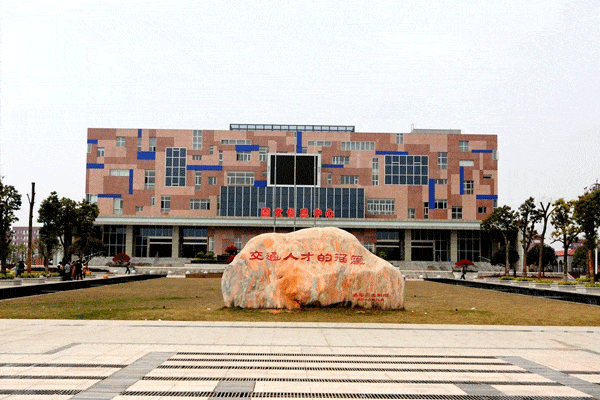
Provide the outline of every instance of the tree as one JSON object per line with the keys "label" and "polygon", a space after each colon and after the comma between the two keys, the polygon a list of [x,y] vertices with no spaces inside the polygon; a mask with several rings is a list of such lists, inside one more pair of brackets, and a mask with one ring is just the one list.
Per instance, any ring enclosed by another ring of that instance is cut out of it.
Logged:
{"label": "tree", "polygon": [[[517,231],[517,213],[509,206],[506,205],[495,209],[482,223],[480,228],[483,230],[491,233],[498,232],[502,237],[506,248],[510,248],[510,235]],[[509,274],[509,252],[506,252],[505,263],[505,275]]]}
{"label": "tree", "polygon": [[587,250],[585,246],[581,246],[576,249],[576,250],[573,256],[572,268],[576,268],[579,270],[586,270],[587,272]]}
{"label": "tree", "polygon": [[597,244],[597,229],[600,225],[600,189],[595,190],[579,197],[575,204],[574,218],[581,227],[585,240],[584,244],[587,251],[587,277],[594,281],[595,281],[595,275],[593,269],[593,251]]}
{"label": "tree", "polygon": [[[547,229],[548,222],[552,211],[550,202],[540,202],[540,207],[537,212],[538,219],[542,222],[542,231],[540,234],[540,246],[544,247],[545,236]],[[544,269],[543,258],[543,251],[539,253],[538,272],[538,277],[541,278],[543,274]]]}
{"label": "tree", "polygon": [[537,233],[534,227],[539,220],[539,215],[536,211],[535,201],[533,197],[530,197],[520,206],[518,212],[519,217],[517,224],[522,237],[523,259],[522,266],[524,276],[527,276],[528,271],[527,258],[527,253],[534,237]]}
{"label": "tree", "polygon": [[12,238],[12,224],[19,219],[15,216],[15,212],[21,208],[21,196],[13,186],[9,185],[4,185],[0,176],[0,255],[1,273],[6,275],[6,263]]}
{"label": "tree", "polygon": [[[542,268],[546,268],[550,265],[556,265],[556,255],[554,249],[548,245],[544,245],[543,250],[541,255],[542,261]],[[528,251],[528,256],[532,259],[540,258],[540,245],[537,245]]]}
{"label": "tree", "polygon": [[[500,265],[505,263],[506,259],[506,248],[507,247],[503,246],[492,255],[491,261],[492,265]],[[511,266],[518,262],[520,258],[518,252],[515,247],[510,247],[509,252],[509,262]]]}
{"label": "tree", "polygon": [[64,252],[64,256],[63,261],[70,260],[73,250],[84,250],[86,245],[79,244],[75,249],[72,247],[74,238],[80,238],[91,235],[93,238],[93,232],[94,222],[99,213],[98,206],[85,200],[79,203],[67,198],[59,199],[56,192],[52,192],[49,197],[41,203],[38,216],[38,222],[42,222],[49,237],[53,236],[59,240]]}
{"label": "tree", "polygon": [[573,215],[574,211],[574,201],[566,201],[562,198],[561,198],[554,202],[554,209],[551,218],[551,223],[554,229],[554,231],[551,236],[554,239],[553,242],[558,242],[562,243],[564,252],[563,257],[563,279],[567,281],[568,251],[572,244],[576,243],[578,240],[578,236],[581,232],[581,228],[576,222]]}
{"label": "tree", "polygon": [[98,227],[94,227],[86,232],[82,234],[73,241],[71,248],[72,252],[77,255],[80,259],[103,251],[104,247],[103,243],[101,239],[101,233]]}
{"label": "tree", "polygon": [[55,231],[52,231],[50,227],[46,226],[42,226],[39,231],[38,240],[38,247],[39,253],[44,257],[44,262],[45,272],[49,272],[49,260],[51,260],[56,250],[60,245],[59,241],[58,236]]}

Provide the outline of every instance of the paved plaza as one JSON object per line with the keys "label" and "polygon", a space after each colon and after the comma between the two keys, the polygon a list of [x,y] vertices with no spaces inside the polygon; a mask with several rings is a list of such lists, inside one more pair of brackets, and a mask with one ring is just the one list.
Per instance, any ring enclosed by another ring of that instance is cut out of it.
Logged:
{"label": "paved plaza", "polygon": [[244,323],[222,322],[26,320],[0,320],[0,399],[117,399],[124,400],[198,398],[370,398],[393,399],[549,399],[600,398],[600,327],[527,327],[435,325]]}

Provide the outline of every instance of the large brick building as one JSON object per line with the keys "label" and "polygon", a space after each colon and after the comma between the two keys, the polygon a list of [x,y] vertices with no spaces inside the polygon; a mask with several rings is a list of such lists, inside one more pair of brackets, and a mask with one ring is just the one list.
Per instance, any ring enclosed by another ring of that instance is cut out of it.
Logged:
{"label": "large brick building", "polygon": [[240,248],[256,234],[277,230],[281,232],[312,226],[336,226],[350,231],[368,248],[400,260],[479,260],[483,252],[479,229],[480,221],[490,214],[497,202],[497,137],[493,135],[467,135],[458,130],[413,129],[410,133],[386,133],[356,132],[352,126],[252,125],[232,124],[229,130],[117,129],[88,129],[86,197],[99,205],[100,215],[96,222],[103,227],[104,241],[110,255],[125,252],[136,257],[192,257],[199,251],[214,251],[217,255],[230,245]]}

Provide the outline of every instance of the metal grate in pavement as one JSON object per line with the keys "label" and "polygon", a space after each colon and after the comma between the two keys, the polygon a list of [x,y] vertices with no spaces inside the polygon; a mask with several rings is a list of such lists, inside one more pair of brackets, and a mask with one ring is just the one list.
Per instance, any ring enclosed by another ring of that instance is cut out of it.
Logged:
{"label": "metal grate in pavement", "polygon": [[230,377],[176,377],[154,376],[147,376],[141,379],[147,381],[238,381],[283,382],[303,382],[326,383],[363,383],[400,384],[424,384],[429,385],[452,384],[470,384],[493,385],[537,386],[564,386],[557,382],[538,382],[516,381],[481,381],[441,380],[409,380],[387,379],[355,379],[309,378],[282,378]]}
{"label": "metal grate in pavement", "polygon": [[0,363],[0,367],[49,367],[72,368],[116,368],[120,369],[129,366],[126,364],[88,364],[66,363]]}
{"label": "metal grate in pavement", "polygon": [[245,359],[225,358],[221,359],[191,358],[181,358],[175,357],[168,360],[169,361],[173,361],[192,362],[196,361],[209,362],[245,362],[260,363],[264,362],[275,363],[316,363],[339,364],[388,364],[411,365],[473,365],[498,366],[507,366],[511,364],[504,362],[492,362],[476,363],[464,361],[446,361],[442,362],[432,361],[381,361],[359,360],[330,360],[308,359]]}
{"label": "metal grate in pavement", "polygon": [[453,359],[457,358],[462,359],[498,359],[494,356],[458,355],[416,355],[410,354],[406,355],[392,354],[332,354],[306,353],[254,353],[220,352],[179,352],[175,355],[186,355],[190,356],[195,355],[224,356],[269,356],[292,357],[353,357],[386,358],[442,358]]}
{"label": "metal grate in pavement", "polygon": [[106,378],[108,376],[90,376],[80,375],[82,376],[65,375],[59,376],[61,375],[0,375],[0,379],[29,379],[36,380],[34,379],[63,380],[101,380]]}
{"label": "metal grate in pavement", "polygon": [[590,397],[554,396],[520,396],[456,395],[397,394],[339,393],[305,393],[283,392],[256,392],[252,393],[242,392],[236,392],[180,391],[127,391],[120,394],[123,396],[146,396],[191,397],[230,398],[308,398],[312,399],[321,398],[344,399],[370,399],[415,400],[521,400],[590,400]]}
{"label": "metal grate in pavement", "polygon": [[571,371],[568,370],[564,371],[558,371],[564,374],[573,375],[600,375],[600,371],[577,371],[575,370]]}
{"label": "metal grate in pavement", "polygon": [[523,370],[503,370],[451,369],[430,369],[414,368],[410,369],[402,368],[346,368],[324,367],[315,367],[301,366],[297,367],[281,366],[238,366],[202,365],[160,365],[156,369],[196,369],[229,370],[290,370],[313,371],[349,371],[372,372],[382,371],[387,372],[431,372],[474,373],[503,373],[530,374],[530,372]]}
{"label": "metal grate in pavement", "polygon": [[0,395],[17,395],[40,396],[54,396],[58,395],[69,396],[75,395],[81,392],[81,390],[34,390],[30,389],[26,390],[8,389],[0,389]]}

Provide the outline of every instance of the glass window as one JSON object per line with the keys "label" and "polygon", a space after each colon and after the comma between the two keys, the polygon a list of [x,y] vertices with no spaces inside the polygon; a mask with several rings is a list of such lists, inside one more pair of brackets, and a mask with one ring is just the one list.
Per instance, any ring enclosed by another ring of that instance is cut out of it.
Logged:
{"label": "glass window", "polygon": [[195,170],[195,189],[196,191],[201,190],[201,183],[202,175],[202,171]]}
{"label": "glass window", "polygon": [[396,133],[396,144],[403,144],[403,133]]}
{"label": "glass window", "polygon": [[190,209],[193,210],[209,210],[210,208],[210,200],[208,199],[190,199]]}
{"label": "glass window", "polygon": [[240,236],[236,236],[234,239],[234,245],[237,249],[239,252],[242,248],[242,238]]}
{"label": "glass window", "polygon": [[318,140],[320,141],[308,141],[308,146],[325,147],[329,147],[333,144],[332,143],[331,141],[324,141]]}
{"label": "glass window", "polygon": [[141,151],[142,151],[142,138],[140,137],[138,137],[137,144],[137,148],[138,152]]}
{"label": "glass window", "polygon": [[367,214],[374,215],[393,215],[395,212],[395,199],[367,199]]}
{"label": "glass window", "polygon": [[429,202],[425,202],[424,205],[424,219],[428,219],[429,215]]}
{"label": "glass window", "polygon": [[327,182],[330,186],[332,183],[332,173],[328,173]]}
{"label": "glass window", "polygon": [[462,152],[468,152],[469,150],[469,141],[459,141],[459,151]]}
{"label": "glass window", "polygon": [[154,152],[156,151],[156,147],[157,139],[156,137],[150,137],[149,140],[149,150],[150,152]]}
{"label": "glass window", "polygon": [[215,146],[213,145],[212,144],[209,148],[209,154],[212,155],[214,154],[214,150]]}
{"label": "glass window", "polygon": [[155,205],[155,197],[153,194],[150,199],[150,205],[153,206]]}
{"label": "glass window", "polygon": [[217,177],[208,177],[208,184],[211,185],[217,185]]}
{"label": "glass window", "polygon": [[171,202],[170,196],[161,196],[161,212],[169,212],[170,210],[170,200]]}
{"label": "glass window", "polygon": [[208,236],[208,246],[207,251],[215,252],[214,251],[214,237],[210,236],[209,238]]}
{"label": "glass window", "polygon": [[460,160],[459,162],[459,166],[464,167],[473,167],[474,165],[474,160]]}
{"label": "glass window", "polygon": [[111,176],[117,176],[124,177],[128,177],[130,172],[126,169],[110,169],[109,174]]}
{"label": "glass window", "polygon": [[112,257],[116,255],[116,254],[125,253],[126,243],[126,229],[125,225],[103,225],[102,228],[102,237],[103,243],[106,249],[107,253],[106,255]]}
{"label": "glass window", "polygon": [[344,141],[342,142],[341,143],[341,150],[345,150],[362,151],[374,150],[375,148],[375,142],[364,142]]}
{"label": "glass window", "polygon": [[350,157],[348,156],[335,156],[333,157],[332,158],[332,164],[341,164],[345,165],[349,164],[349,161]]}
{"label": "glass window", "polygon": [[492,179],[492,175],[483,175],[483,179]]}
{"label": "glass window", "polygon": [[481,257],[481,244],[479,231],[458,231],[457,234],[458,260],[466,259],[475,262],[480,261]]}
{"label": "glass window", "polygon": [[236,160],[239,161],[251,161],[251,152],[249,151],[237,151],[236,154]]}
{"label": "glass window", "polygon": [[449,182],[448,181],[447,179],[434,179],[434,183],[437,184],[441,185],[445,185]]}
{"label": "glass window", "polygon": [[221,150],[219,150],[218,162],[221,167],[223,164],[223,151]]}
{"label": "glass window", "polygon": [[236,186],[250,186],[254,184],[254,172],[250,171],[227,171],[227,185]]}
{"label": "glass window", "polygon": [[379,158],[376,157],[372,158],[372,186],[378,186],[379,184],[379,166],[378,159]]}
{"label": "glass window", "polygon": [[92,151],[92,145],[91,143],[87,143],[87,153],[91,153]]}
{"label": "glass window", "polygon": [[448,166],[448,153],[446,152],[438,152],[438,169],[442,170],[446,170]]}
{"label": "glass window", "polygon": [[194,130],[193,133],[193,149],[196,150],[200,150],[202,149],[202,145],[203,131],[201,130]]}
{"label": "glass window", "polygon": [[462,207],[452,207],[452,219],[462,219]]}
{"label": "glass window", "polygon": [[97,150],[97,157],[103,157],[105,156],[105,152],[104,147],[98,147]]}
{"label": "glass window", "polygon": [[116,146],[119,147],[125,147],[125,137],[116,137]]}
{"label": "glass window", "polygon": [[340,182],[342,184],[358,184],[358,176],[356,175],[341,175]]}
{"label": "glass window", "polygon": [[473,194],[474,192],[474,181],[470,181],[466,180],[465,182],[464,180],[464,194]]}
{"label": "glass window", "polygon": [[487,212],[487,207],[483,206],[479,207],[478,208],[478,213],[481,214],[486,214]]}
{"label": "glass window", "polygon": [[86,194],[86,199],[89,203],[96,204],[98,203],[98,195],[96,194]]}
{"label": "glass window", "polygon": [[192,160],[197,161],[203,160],[202,159],[202,155],[192,155]]}
{"label": "glass window", "polygon": [[493,150],[492,153],[493,160],[498,160],[499,158],[499,154],[498,150]]}
{"label": "glass window", "polygon": [[447,200],[445,199],[436,199],[435,202],[435,208],[438,209],[447,209]]}
{"label": "glass window", "polygon": [[135,206],[135,211],[138,212],[143,212],[143,206]]}
{"label": "glass window", "polygon": [[408,210],[408,218],[411,219],[415,219],[416,217],[416,213],[415,209],[411,208],[409,209]]}
{"label": "glass window", "polygon": [[144,188],[147,189],[155,189],[155,170],[145,170],[145,181]]}
{"label": "glass window", "polygon": [[186,148],[166,148],[166,161],[165,182],[165,186],[170,187],[182,187],[186,186],[186,172],[187,162],[186,158],[187,150]]}
{"label": "glass window", "polygon": [[268,159],[269,147],[265,146],[260,146],[259,149],[259,161],[267,161]]}
{"label": "glass window", "polygon": [[123,211],[123,199],[121,198],[114,198],[113,201],[113,214],[116,215],[122,215]]}
{"label": "glass window", "polygon": [[427,185],[428,181],[428,156],[393,155],[385,155],[385,185]]}

